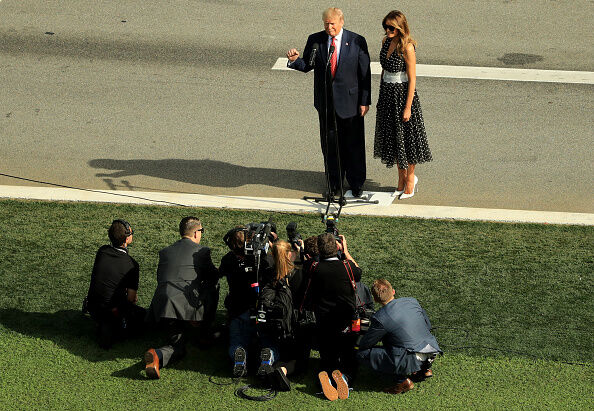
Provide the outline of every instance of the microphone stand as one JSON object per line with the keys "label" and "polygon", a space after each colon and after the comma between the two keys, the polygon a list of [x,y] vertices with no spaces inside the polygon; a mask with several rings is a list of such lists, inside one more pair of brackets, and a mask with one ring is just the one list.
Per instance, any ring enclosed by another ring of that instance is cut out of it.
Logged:
{"label": "microphone stand", "polygon": [[[331,86],[333,79],[329,70],[329,66],[333,53],[336,53],[335,48],[331,46],[329,50],[329,55],[324,70],[324,107],[325,111],[324,116],[325,119],[324,124],[323,140],[324,148],[324,164],[327,187],[326,196],[320,197],[304,196],[303,200],[312,200],[317,203],[328,203],[323,217],[325,222],[328,217],[331,204],[336,203],[340,206],[335,216],[336,220],[340,215],[343,206],[349,203],[362,203],[379,204],[378,200],[372,200],[360,198],[355,198],[351,200],[346,200],[344,196],[343,178],[340,155],[336,116],[333,101],[333,91],[332,86],[328,87],[328,80],[329,76]],[[333,133],[335,142],[334,146],[339,178],[339,194],[338,201],[336,201],[334,194],[331,190],[330,173],[327,159],[329,146],[328,137],[331,130]],[[329,109],[329,101],[333,103],[330,111]],[[328,116],[332,123],[332,129],[330,127],[330,122]]]}

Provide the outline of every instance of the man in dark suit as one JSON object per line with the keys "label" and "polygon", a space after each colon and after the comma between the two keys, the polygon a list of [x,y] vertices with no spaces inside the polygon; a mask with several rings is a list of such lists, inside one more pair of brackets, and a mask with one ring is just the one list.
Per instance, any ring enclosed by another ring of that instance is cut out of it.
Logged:
{"label": "man in dark suit", "polygon": [[[434,336],[430,332],[432,326],[426,313],[415,298],[394,298],[395,291],[387,280],[381,279],[375,281],[372,288],[372,293],[376,302],[384,306],[371,317],[370,327],[359,343],[359,350],[357,357],[360,363],[380,373],[393,376],[397,385],[387,388],[386,392],[394,394],[404,393],[414,388],[413,380],[421,380],[432,376],[431,364],[438,353],[442,353]],[[380,341],[384,342],[382,347],[373,347]]]}
{"label": "man in dark suit", "polygon": [[[305,72],[314,69],[314,105],[319,115],[321,142],[332,193],[336,194],[345,175],[354,196],[360,196],[366,176],[364,128],[363,118],[367,112],[371,101],[371,80],[370,59],[365,38],[353,32],[343,29],[344,19],[342,11],[337,8],[329,8],[323,12],[324,31],[309,35],[302,58],[296,49],[292,49],[287,52],[289,68]],[[328,141],[326,142],[326,124],[328,124]],[[328,87],[329,95],[325,95],[326,83]],[[312,57],[312,49],[318,50]],[[336,157],[336,145],[340,151]],[[334,117],[336,121],[336,131],[334,127]],[[330,49],[335,51],[329,56]]]}
{"label": "man in dark suit", "polygon": [[218,272],[211,259],[210,248],[199,245],[204,229],[199,219],[195,217],[185,217],[180,222],[179,231],[182,238],[170,246],[159,251],[159,262],[157,272],[157,286],[149,310],[149,317],[166,327],[168,334],[169,343],[158,349],[149,349],[145,354],[145,370],[148,378],[160,378],[160,367],[166,366],[170,361],[181,358],[185,353],[185,347],[188,331],[193,327],[197,327],[202,338],[208,338],[211,326],[215,318],[219,295]]}

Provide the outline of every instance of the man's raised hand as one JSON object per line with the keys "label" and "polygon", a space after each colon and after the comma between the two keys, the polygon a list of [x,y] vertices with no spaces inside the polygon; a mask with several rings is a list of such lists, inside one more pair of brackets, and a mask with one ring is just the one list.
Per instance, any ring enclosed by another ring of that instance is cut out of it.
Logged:
{"label": "man's raised hand", "polygon": [[293,62],[298,58],[300,54],[299,54],[298,50],[293,48],[294,49],[290,49],[287,53],[287,57],[289,60],[289,61]]}

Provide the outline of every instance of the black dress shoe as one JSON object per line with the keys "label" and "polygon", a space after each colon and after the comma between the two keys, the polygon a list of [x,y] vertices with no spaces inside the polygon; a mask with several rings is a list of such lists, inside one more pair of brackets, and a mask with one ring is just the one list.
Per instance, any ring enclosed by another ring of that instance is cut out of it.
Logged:
{"label": "black dress shoe", "polygon": [[362,196],[363,192],[361,188],[357,189],[351,189],[353,197],[355,197],[357,198]]}
{"label": "black dress shoe", "polygon": [[280,368],[276,368],[269,376],[272,388],[278,391],[290,391],[291,387],[290,383],[287,377],[284,372]]}

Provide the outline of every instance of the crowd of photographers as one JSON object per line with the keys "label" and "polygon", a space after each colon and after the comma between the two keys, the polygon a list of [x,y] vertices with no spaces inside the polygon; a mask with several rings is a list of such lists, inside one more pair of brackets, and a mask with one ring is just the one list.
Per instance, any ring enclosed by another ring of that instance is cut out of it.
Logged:
{"label": "crowd of photographers", "polygon": [[[160,378],[161,369],[185,355],[187,341],[193,339],[201,346],[208,347],[221,339],[220,327],[214,326],[219,297],[219,280],[225,276],[229,289],[224,301],[227,312],[228,351],[233,377],[245,377],[251,369],[276,391],[289,391],[291,387],[288,376],[307,372],[312,348],[320,353],[320,364],[317,373],[323,394],[328,400],[346,399],[361,364],[385,376],[389,393],[403,393],[415,387],[413,383],[432,376],[431,362],[441,351],[431,332],[431,324],[425,311],[414,298],[394,298],[395,293],[390,283],[382,279],[376,280],[370,290],[361,280],[362,270],[349,252],[347,239],[339,234],[333,218],[327,218],[325,233],[302,240],[295,223],[287,225],[287,241],[280,239],[273,222],[253,223],[231,229],[223,239],[230,251],[222,257],[218,270],[213,263],[209,248],[199,245],[205,228],[197,217],[185,217],[179,224],[180,240],[160,251],[157,272],[157,285],[148,311],[136,305],[139,280],[139,266],[127,251],[133,237],[132,227],[124,220],[114,220],[108,231],[111,244],[103,246],[97,251],[88,293],[82,307],[97,322],[97,336],[100,347],[108,348],[118,339],[137,334],[157,326],[164,330],[167,340],[162,347],[148,349],[144,355],[146,376],[150,378]],[[374,301],[382,306],[374,312]]]}

